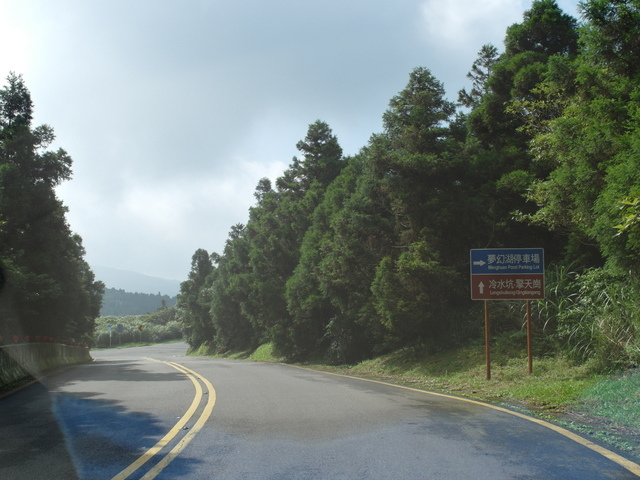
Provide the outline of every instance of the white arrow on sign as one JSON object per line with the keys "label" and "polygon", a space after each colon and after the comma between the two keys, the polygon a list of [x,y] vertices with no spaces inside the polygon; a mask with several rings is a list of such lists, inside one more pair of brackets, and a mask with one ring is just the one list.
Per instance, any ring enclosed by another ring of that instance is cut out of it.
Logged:
{"label": "white arrow on sign", "polygon": [[486,262],[482,260],[477,261],[473,262],[473,265],[482,266],[486,264]]}
{"label": "white arrow on sign", "polygon": [[484,286],[483,282],[480,282],[478,285],[480,295],[481,294],[485,293],[484,292]]}

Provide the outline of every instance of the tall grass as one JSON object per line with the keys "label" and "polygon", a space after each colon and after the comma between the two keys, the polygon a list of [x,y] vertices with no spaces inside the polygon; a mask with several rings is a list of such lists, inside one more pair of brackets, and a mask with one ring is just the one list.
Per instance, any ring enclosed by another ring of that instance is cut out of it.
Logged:
{"label": "tall grass", "polygon": [[592,359],[594,367],[602,371],[612,371],[640,364],[640,289],[638,283],[631,275],[608,268],[591,269],[579,274],[563,267],[558,267],[551,270],[547,277],[547,299],[537,303],[537,312],[541,320],[544,334],[555,343],[556,347],[570,358],[580,362]]}

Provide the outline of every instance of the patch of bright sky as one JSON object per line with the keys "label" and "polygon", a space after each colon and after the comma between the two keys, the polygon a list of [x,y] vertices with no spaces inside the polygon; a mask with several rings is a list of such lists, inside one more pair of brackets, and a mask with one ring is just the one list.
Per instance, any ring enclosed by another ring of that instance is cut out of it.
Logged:
{"label": "patch of bright sky", "polygon": [[[198,247],[221,253],[232,225],[246,222],[255,187],[262,176],[275,181],[299,153],[294,145],[305,136],[308,125],[319,119],[328,122],[346,154],[355,154],[382,125],[381,119],[389,100],[403,88],[413,67],[426,66],[443,83],[451,101],[467,83],[466,74],[483,44],[492,43],[501,49],[506,27],[520,20],[531,2],[519,0],[240,0],[233,2],[206,0],[178,2],[151,0],[92,2],[84,0],[0,0],[0,77],[12,71],[23,75],[35,106],[34,124],[51,124],[57,135],[56,148],[62,147],[74,158],[73,179],[58,187],[57,193],[68,207],[70,227],[83,237],[89,263],[179,280],[186,278],[192,254]],[[563,0],[558,3],[568,13],[575,15],[577,1]]]}

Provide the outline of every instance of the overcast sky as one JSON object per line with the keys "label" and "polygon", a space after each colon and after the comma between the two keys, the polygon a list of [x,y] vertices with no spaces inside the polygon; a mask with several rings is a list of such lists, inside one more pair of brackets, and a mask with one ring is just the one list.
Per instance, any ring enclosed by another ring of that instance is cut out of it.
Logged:
{"label": "overcast sky", "polygon": [[[382,125],[381,118],[391,97],[403,89],[413,68],[423,65],[443,83],[451,101],[467,83],[466,76],[482,45],[490,42],[502,50],[505,28],[520,20],[532,2],[521,0],[0,0],[0,72],[3,86],[10,71],[23,75],[35,106],[35,125],[50,124],[58,137],[54,148],[62,147],[74,158],[73,179],[58,188],[59,196],[69,208],[68,219],[72,229],[82,236],[90,265],[112,267],[170,279],[185,280],[196,248],[222,252],[231,225],[246,222],[258,180],[265,176],[275,181],[298,153],[294,145],[305,136],[308,125],[319,119],[328,122],[346,154],[355,154]],[[558,0],[564,11],[577,17],[577,0]]]}

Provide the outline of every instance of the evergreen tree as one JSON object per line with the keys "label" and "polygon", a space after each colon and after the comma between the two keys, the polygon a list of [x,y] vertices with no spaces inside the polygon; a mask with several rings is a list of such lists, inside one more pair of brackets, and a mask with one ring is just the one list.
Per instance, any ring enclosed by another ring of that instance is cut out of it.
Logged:
{"label": "evergreen tree", "polygon": [[243,307],[248,302],[250,277],[249,256],[249,244],[244,235],[245,227],[239,223],[232,228],[223,253],[219,258],[215,269],[211,276],[211,297],[210,312],[215,331],[214,345],[217,351],[222,352],[246,349],[256,345],[258,335],[244,312]]}
{"label": "evergreen tree", "polygon": [[[321,357],[334,362],[350,362],[406,345],[448,346],[472,330],[465,323],[473,306],[468,299],[468,250],[481,247],[545,247],[545,260],[581,270],[601,264],[600,253],[612,264],[637,272],[640,249],[640,176],[636,154],[640,151],[640,118],[637,56],[640,10],[636,0],[590,0],[581,4],[586,22],[582,29],[551,0],[535,0],[520,22],[508,28],[503,55],[490,45],[482,47],[469,75],[473,89],[461,92],[459,100],[469,113],[456,113],[454,104],[446,100],[442,84],[425,68],[414,69],[405,88],[392,98],[383,117],[384,128],[355,157],[343,159],[340,147],[326,124],[316,121],[298,146],[301,154],[274,184],[265,179],[259,181],[247,228],[234,227],[224,252],[198,291],[197,304],[211,308],[211,330],[201,338],[214,339],[218,350],[245,348],[270,339],[287,358]],[[637,342],[627,313],[622,314],[619,330],[608,330],[612,315],[595,321],[600,306],[585,307],[578,300],[569,311],[557,312],[546,324],[560,342],[587,341],[584,352],[624,350],[627,363]],[[632,292],[624,275],[617,271],[593,270],[567,286],[571,298],[599,299],[603,279],[615,279],[615,287]]]}
{"label": "evergreen tree", "polygon": [[498,51],[496,47],[490,44],[485,44],[478,53],[478,58],[474,62],[471,71],[466,75],[472,82],[471,92],[467,92],[465,88],[459,92],[458,101],[460,104],[468,108],[474,108],[478,106],[484,94],[487,93],[486,88],[486,83],[491,73],[491,69],[497,60],[498,56]]}
{"label": "evergreen tree", "polygon": [[297,143],[297,147],[303,155],[302,161],[294,157],[292,164],[276,182],[277,190],[267,189],[267,184],[261,180],[255,197],[259,200],[258,205],[251,209],[246,231],[246,237],[249,243],[249,262],[251,273],[249,284],[250,294],[243,304],[243,309],[257,332],[269,332],[277,347],[284,351],[289,350],[289,338],[284,325],[290,325],[291,321],[285,297],[286,284],[298,263],[303,238],[311,222],[311,215],[321,200],[325,190],[343,168],[342,150],[327,123],[318,121],[310,125],[305,139]]}
{"label": "evergreen tree", "polygon": [[345,361],[361,358],[371,352],[375,345],[374,334],[365,312],[370,296],[368,278],[372,279],[373,271],[372,267],[378,260],[379,249],[388,242],[382,238],[392,227],[389,217],[385,217],[373,202],[368,188],[374,184],[371,176],[364,171],[367,165],[363,154],[349,159],[349,163],[327,190],[320,204],[313,213],[311,225],[307,231],[302,244],[299,264],[287,284],[286,294],[288,309],[292,319],[290,323],[281,326],[281,335],[288,337],[288,353],[294,356],[323,355],[334,361]]}
{"label": "evergreen tree", "polygon": [[[547,122],[561,114],[556,102],[549,102],[547,93],[556,97],[564,96],[572,84],[570,66],[578,51],[578,33],[576,20],[561,11],[554,0],[535,0],[523,17],[523,21],[508,27],[505,39],[505,52],[493,63],[485,84],[484,94],[468,117],[469,132],[464,151],[476,176],[475,185],[478,190],[472,197],[483,202],[485,213],[482,217],[485,224],[484,232],[491,232],[492,236],[475,245],[514,246],[539,245],[546,248],[547,259],[555,259],[562,254],[564,243],[546,229],[524,224],[517,220],[535,212],[537,206],[527,194],[534,182],[546,177],[553,168],[551,162],[535,157],[530,141]],[[552,92],[546,92],[543,87],[549,78],[555,78],[562,87]]]}
{"label": "evergreen tree", "polygon": [[[640,191],[640,180],[637,160],[639,95],[637,62],[634,55],[638,52],[637,37],[640,32],[640,4],[625,1],[605,2],[595,0],[586,2],[581,6],[586,22],[581,39],[582,53],[563,70],[564,75],[550,76],[540,90],[546,94],[540,101],[529,106],[530,110],[542,109],[547,104],[553,104],[562,115],[547,120],[537,132],[532,144],[537,161],[552,165],[552,170],[547,177],[534,184],[529,197],[541,207],[526,218],[532,222],[569,235],[583,243],[593,245],[603,254],[617,264],[636,267],[640,244],[637,234],[632,230],[616,236],[614,227],[621,222],[620,208],[624,199],[636,197]],[[567,78],[576,84],[570,95],[556,95],[567,82]]]}
{"label": "evergreen tree", "polygon": [[191,268],[187,280],[181,283],[176,305],[186,340],[193,350],[206,342],[211,343],[215,335],[215,331],[210,314],[210,276],[214,270],[213,261],[206,250],[198,248],[192,257]]}
{"label": "evergreen tree", "polygon": [[11,73],[7,79],[8,84],[0,90],[0,258],[3,262],[6,287],[0,299],[0,334],[21,333],[32,336],[68,337],[79,340],[92,332],[94,319],[98,316],[104,285],[97,281],[83,257],[85,253],[79,237],[71,232],[65,217],[67,209],[57,197],[54,188],[71,176],[72,160],[64,150],[50,151],[46,149],[55,138],[53,129],[46,125],[32,128],[33,105],[30,94],[21,77]]}

